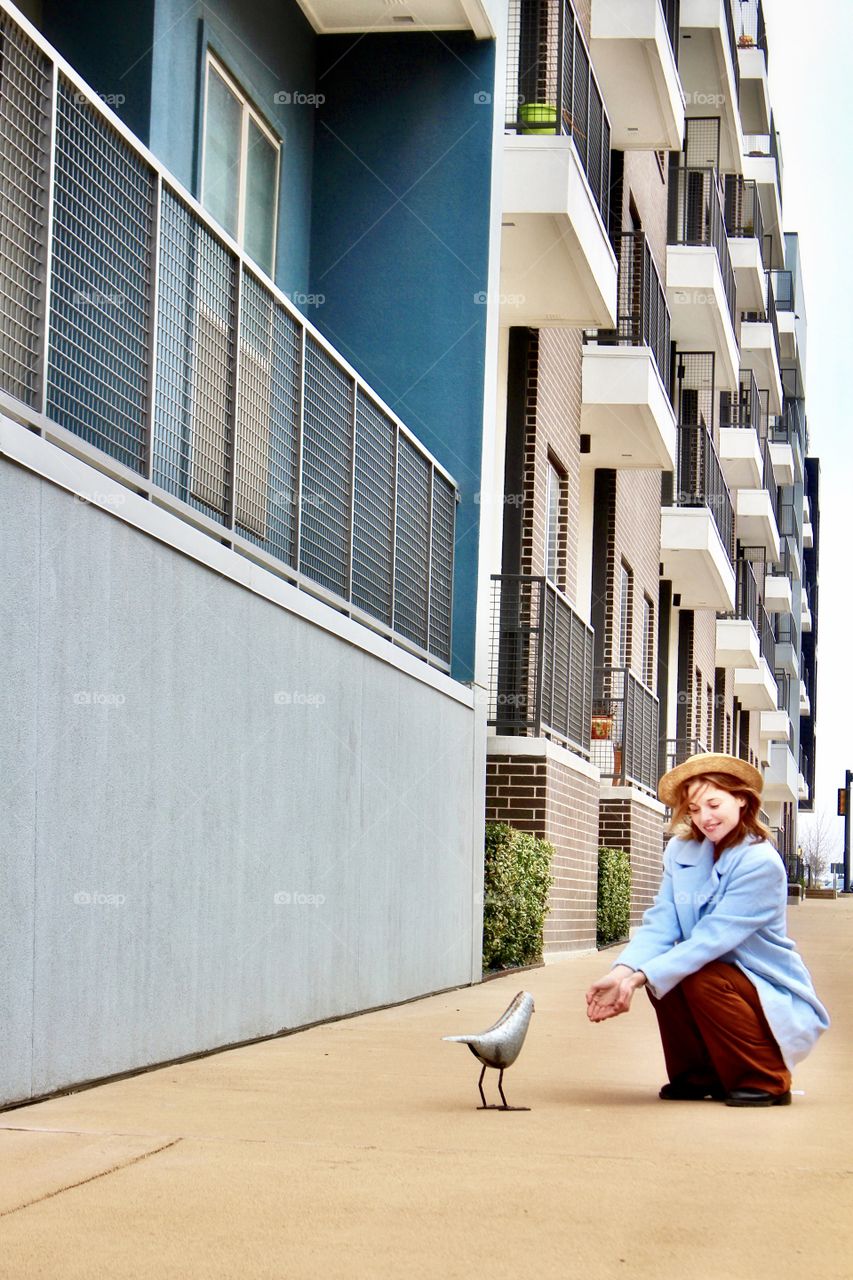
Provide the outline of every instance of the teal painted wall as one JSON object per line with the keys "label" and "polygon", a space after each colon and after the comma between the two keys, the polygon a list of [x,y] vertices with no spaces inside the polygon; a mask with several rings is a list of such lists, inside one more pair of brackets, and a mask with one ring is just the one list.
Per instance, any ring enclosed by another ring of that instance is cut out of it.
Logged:
{"label": "teal painted wall", "polygon": [[127,5],[116,4],[114,0],[43,0],[40,30],[82,77],[89,82],[142,142],[148,143],[151,106],[151,75],[154,23],[153,0]]}
{"label": "teal painted wall", "polygon": [[358,39],[327,37],[317,41],[317,90],[326,98],[318,111],[314,161],[310,292],[319,302],[307,314],[456,478],[463,498],[458,508],[454,603],[453,675],[462,680],[472,679],[477,570],[483,405],[493,117],[494,45],[461,33],[422,34],[370,35]]}

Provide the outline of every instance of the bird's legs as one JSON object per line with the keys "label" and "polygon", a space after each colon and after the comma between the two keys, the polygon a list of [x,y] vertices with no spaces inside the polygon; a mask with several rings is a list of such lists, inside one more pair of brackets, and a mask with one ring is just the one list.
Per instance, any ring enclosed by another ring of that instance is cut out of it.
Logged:
{"label": "bird's legs", "polygon": [[529,1107],[518,1107],[509,1105],[506,1100],[502,1085],[504,1069],[500,1069],[498,1083],[498,1088],[502,1101],[502,1105],[487,1103],[483,1089],[482,1084],[486,1069],[484,1064],[478,1082],[478,1087],[482,1101],[482,1105],[476,1109],[494,1109],[506,1111],[530,1111]]}

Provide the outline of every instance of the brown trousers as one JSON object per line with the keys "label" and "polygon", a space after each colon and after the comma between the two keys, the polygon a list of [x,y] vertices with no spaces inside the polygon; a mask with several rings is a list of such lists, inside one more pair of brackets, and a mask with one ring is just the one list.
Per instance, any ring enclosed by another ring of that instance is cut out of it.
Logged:
{"label": "brown trousers", "polygon": [[790,1089],[791,1077],[764,1015],[755,987],[735,965],[716,960],[684,979],[664,997],[658,999],[648,992],[657,1016],[669,1081],[680,1080],[722,1088],[726,1092],[741,1088],[762,1090],[771,1093],[783,1093]]}

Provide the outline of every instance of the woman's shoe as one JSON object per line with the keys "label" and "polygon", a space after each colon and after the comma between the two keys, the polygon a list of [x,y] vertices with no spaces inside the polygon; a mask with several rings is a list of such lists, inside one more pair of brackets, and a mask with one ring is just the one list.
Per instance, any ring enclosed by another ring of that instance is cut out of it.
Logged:
{"label": "woman's shoe", "polygon": [[792,1096],[790,1091],[779,1094],[773,1094],[765,1091],[752,1089],[740,1089],[731,1091],[725,1098],[726,1105],[740,1107],[762,1107],[791,1105]]}
{"label": "woman's shoe", "polygon": [[697,1083],[687,1080],[677,1079],[664,1085],[659,1092],[659,1098],[666,1100],[687,1100],[694,1101],[709,1098],[713,1100],[723,1100],[726,1096],[722,1084],[712,1083]]}

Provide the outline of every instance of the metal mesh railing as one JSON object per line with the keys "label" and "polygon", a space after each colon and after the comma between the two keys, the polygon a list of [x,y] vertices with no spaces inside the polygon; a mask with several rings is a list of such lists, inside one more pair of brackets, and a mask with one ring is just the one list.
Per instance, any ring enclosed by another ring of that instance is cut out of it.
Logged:
{"label": "metal mesh railing", "polygon": [[596,330],[585,336],[585,341],[602,345],[648,346],[652,353],[662,382],[670,399],[672,394],[672,378],[670,354],[670,316],[662,283],[644,231],[624,232],[618,239],[617,247],[619,264],[618,287],[617,326],[615,330]]}
{"label": "metal mesh railing", "polygon": [[669,176],[668,243],[674,245],[710,246],[716,250],[728,309],[733,327],[735,322],[736,286],[727,240],[722,196],[717,171],[711,167],[682,167],[674,154]]}
{"label": "metal mesh railing", "polygon": [[507,61],[506,132],[528,135],[571,135],[606,228],[609,216],[611,126],[592,67],[580,22],[570,0],[510,0],[507,39]]}
{"label": "metal mesh railing", "polygon": [[593,674],[593,631],[576,613],[564,596],[543,577],[524,575],[493,575],[489,724],[499,734],[551,737],[588,759],[590,754]]}
{"label": "metal mesh railing", "polygon": [[7,15],[0,12],[0,192],[0,315],[0,383],[9,393],[31,407],[39,403],[41,392],[40,378],[43,355],[43,308],[41,289],[46,267],[47,249],[45,218],[47,205],[48,131],[50,68],[48,60]]}
{"label": "metal mesh railing", "polygon": [[788,270],[775,269],[770,272],[771,282],[775,305],[777,311],[794,311],[794,296],[793,273]]}
{"label": "metal mesh railing", "polygon": [[756,182],[736,174],[725,174],[724,179],[724,213],[726,233],[731,238],[756,238],[764,253],[764,232],[763,217]]}
{"label": "metal mesh railing", "polygon": [[701,424],[679,424],[675,505],[685,507],[707,507],[710,511],[729,559],[733,559],[735,545],[733,504],[712,438],[706,426]]}
{"label": "metal mesh railing", "polygon": [[657,789],[659,740],[659,699],[626,668],[596,667],[594,673],[591,750],[591,762],[598,767],[603,777],[610,777],[616,785],[634,784],[655,795]]}
{"label": "metal mesh railing", "polygon": [[734,618],[751,621],[758,635],[760,625],[760,606],[758,586],[752,564],[741,556],[735,561],[736,579],[735,604]]}
{"label": "metal mesh railing", "polygon": [[741,369],[739,380],[739,391],[737,397],[733,397],[729,391],[720,392],[720,409],[719,424],[720,428],[754,429],[761,439],[767,434],[766,416],[763,407],[761,395],[752,369]]}
{"label": "metal mesh railing", "polygon": [[741,48],[749,48],[756,47],[762,49],[765,53],[765,57],[769,59],[766,30],[762,4],[762,0],[737,0],[735,7],[737,45]]}
{"label": "metal mesh railing", "polygon": [[60,68],[48,43],[28,37],[3,10],[0,33],[0,389],[96,449],[104,470],[126,481],[129,467],[142,490],[170,495],[169,508],[277,571],[444,669],[450,666],[456,488],[453,481],[371,389],[288,301],[218,230],[167,171],[153,161],[74,73]]}
{"label": "metal mesh railing", "polygon": [[672,769],[694,755],[707,752],[709,749],[705,742],[695,738],[675,738],[666,740],[664,765],[662,772]]}
{"label": "metal mesh railing", "polygon": [[725,18],[728,42],[735,83],[735,105],[739,101],[740,77],[739,62],[737,52],[737,41],[731,4],[729,0],[724,0],[723,6]]}

